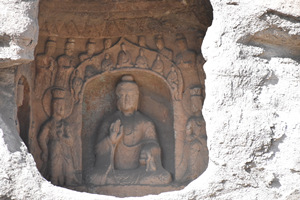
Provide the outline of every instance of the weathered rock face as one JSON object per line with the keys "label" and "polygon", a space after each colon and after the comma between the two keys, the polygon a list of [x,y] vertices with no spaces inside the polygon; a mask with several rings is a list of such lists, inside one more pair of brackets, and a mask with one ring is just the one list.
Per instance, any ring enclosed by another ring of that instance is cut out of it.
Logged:
{"label": "weathered rock face", "polygon": [[1,23],[0,28],[0,68],[9,67],[32,61],[33,57],[33,52],[35,47],[37,43],[38,33],[38,22],[37,18],[38,10],[38,0],[23,1],[19,0],[9,0],[7,1],[0,1],[0,7],[1,11],[0,18]]}
{"label": "weathered rock face", "polygon": [[[299,53],[299,31],[300,6],[298,1],[278,1],[267,3],[260,1],[217,1],[211,0],[214,11],[213,25],[207,31],[202,48],[202,52],[207,62],[204,66],[207,78],[205,82],[206,90],[206,98],[204,104],[203,114],[206,121],[208,141],[209,163],[207,170],[183,190],[165,193],[155,196],[147,196],[143,199],[283,199],[299,199],[300,173],[300,156],[299,147],[300,118]],[[10,68],[1,70],[1,127],[0,154],[1,158],[0,179],[1,197],[21,199],[114,199],[112,197],[76,192],[51,185],[39,174],[32,156],[28,153],[17,132],[14,123],[17,110],[14,104],[15,70]],[[182,0],[183,4],[190,2]]]}

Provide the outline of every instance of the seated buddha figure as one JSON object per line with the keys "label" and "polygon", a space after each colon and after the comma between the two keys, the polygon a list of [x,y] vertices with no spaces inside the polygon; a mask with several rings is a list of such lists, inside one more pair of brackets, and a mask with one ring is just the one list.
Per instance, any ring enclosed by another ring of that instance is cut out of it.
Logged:
{"label": "seated buddha figure", "polygon": [[161,149],[158,141],[154,123],[146,116],[138,110],[139,92],[138,85],[133,81],[133,77],[129,75],[125,75],[116,87],[117,103],[118,110],[104,121],[101,126],[99,133],[102,136],[96,143],[95,149],[96,159],[94,168],[89,178],[89,183],[96,185],[106,185],[110,184],[127,185],[161,185],[171,183],[171,174],[163,168],[161,161]]}

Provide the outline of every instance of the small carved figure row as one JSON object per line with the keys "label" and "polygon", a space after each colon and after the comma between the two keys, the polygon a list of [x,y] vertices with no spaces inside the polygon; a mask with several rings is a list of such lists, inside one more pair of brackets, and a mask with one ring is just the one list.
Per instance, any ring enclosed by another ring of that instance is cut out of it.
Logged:
{"label": "small carved figure row", "polygon": [[[188,48],[186,39],[183,34],[178,34],[177,37],[176,42],[179,48],[179,52],[175,58],[175,62],[172,61],[173,57],[173,51],[165,47],[164,40],[161,35],[155,37],[155,42],[157,49],[154,50],[149,48],[146,43],[146,39],[144,36],[140,36],[138,42],[139,53],[135,60],[134,64],[131,57],[131,52],[128,51],[125,43],[121,43],[116,63],[113,62],[112,51],[108,50],[112,48],[112,39],[104,39],[104,50],[99,54],[95,55],[95,50],[96,44],[94,40],[90,39],[87,44],[87,51],[79,55],[80,64],[89,61],[97,68],[88,74],[99,73],[105,71],[109,71],[115,68],[130,67],[135,67],[152,70],[165,77],[173,89],[174,90],[178,90],[178,74],[180,71],[172,69],[175,64],[183,71],[183,78],[187,87],[194,84],[194,85],[199,83],[204,84],[205,75],[203,69],[203,59],[202,55],[196,58],[196,53]],[[76,58],[74,57],[75,43],[75,39],[68,39],[65,45],[65,50],[64,54],[55,59],[52,57],[56,50],[56,43],[55,38],[50,37],[46,44],[45,53],[36,56],[36,66],[35,89],[35,93],[37,98],[40,100],[46,89],[52,86],[66,88],[74,94],[74,98],[78,101],[78,94],[81,90],[79,86],[83,84],[82,78],[84,77],[80,71],[76,79],[76,77],[71,78],[71,76],[76,68]],[[147,49],[152,52],[156,52],[156,58],[153,62],[151,68],[145,53]],[[164,61],[171,63],[171,69],[166,72],[164,69],[165,65]],[[97,61],[99,63],[93,63],[92,60],[102,54],[101,59]],[[72,85],[74,80],[75,87]]]}

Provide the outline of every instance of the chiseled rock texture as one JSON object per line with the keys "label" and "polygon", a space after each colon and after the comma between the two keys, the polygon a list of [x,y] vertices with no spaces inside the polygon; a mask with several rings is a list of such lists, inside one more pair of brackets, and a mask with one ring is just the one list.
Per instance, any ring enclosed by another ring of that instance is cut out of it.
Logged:
{"label": "chiseled rock texture", "polygon": [[[280,0],[272,1],[250,0],[211,0],[214,11],[213,23],[206,35],[202,49],[204,57],[207,61],[204,67],[207,76],[206,83],[206,97],[203,114],[206,120],[209,152],[209,166],[205,173],[182,190],[144,197],[144,199],[229,199],[274,199],[293,200],[300,199],[300,63],[300,2],[296,0]],[[0,197],[4,199],[116,199],[111,197],[77,192],[54,186],[45,180],[39,173],[31,156],[18,136],[14,123],[15,106],[14,101],[14,68],[0,69],[0,183]],[[20,40],[11,41],[6,54],[2,53],[2,45],[0,55],[1,59],[7,58],[22,63],[32,59],[33,49],[37,39],[37,9],[36,1],[11,1],[1,1],[0,7],[15,9],[16,15],[23,14],[32,20],[28,25],[21,30],[16,27],[16,22],[5,22],[5,26],[0,26],[0,36],[25,34],[24,38],[31,38],[33,46],[19,45]],[[16,5],[28,5],[20,8]],[[1,24],[3,16],[1,11]]]}

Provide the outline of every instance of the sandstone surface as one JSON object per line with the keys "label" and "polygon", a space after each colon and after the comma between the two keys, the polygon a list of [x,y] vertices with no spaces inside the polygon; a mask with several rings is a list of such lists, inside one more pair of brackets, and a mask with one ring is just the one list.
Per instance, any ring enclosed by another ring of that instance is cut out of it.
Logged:
{"label": "sandstone surface", "polygon": [[[300,2],[296,0],[279,0],[270,2],[255,0],[210,0],[213,7],[213,22],[206,34],[202,48],[202,52],[206,60],[204,67],[206,74],[206,96],[203,115],[206,121],[208,141],[209,159],[209,165],[205,172],[182,190],[143,197],[143,199],[265,199],[300,199],[300,151],[299,147],[300,137],[300,66],[299,62],[300,48]],[[1,15],[1,22],[8,22],[0,28],[0,34],[3,39],[0,56],[5,62],[0,63],[6,69],[0,69],[0,169],[0,198],[5,199],[118,199],[113,197],[78,192],[55,186],[51,184],[40,175],[33,158],[19,136],[15,124],[16,106],[14,102],[15,84],[15,70],[14,65],[24,63],[22,67],[30,67],[24,64],[33,59],[33,53],[34,47],[37,42],[37,1],[4,1],[9,3],[0,3],[4,10],[8,9],[12,13],[24,15],[32,19],[21,25],[8,21],[13,14]],[[13,35],[21,36],[21,40],[15,39],[7,43]],[[32,40],[30,45],[22,42]],[[139,197],[131,197],[127,199],[142,199]],[[184,5],[190,1],[181,1]]]}

